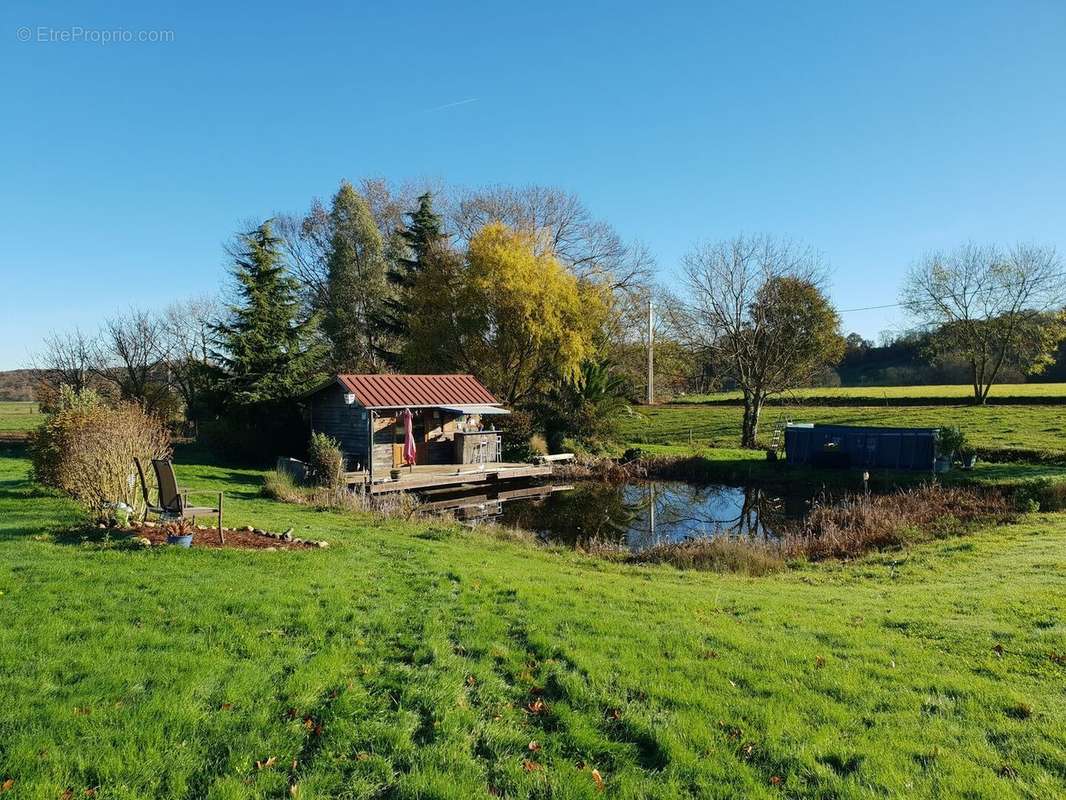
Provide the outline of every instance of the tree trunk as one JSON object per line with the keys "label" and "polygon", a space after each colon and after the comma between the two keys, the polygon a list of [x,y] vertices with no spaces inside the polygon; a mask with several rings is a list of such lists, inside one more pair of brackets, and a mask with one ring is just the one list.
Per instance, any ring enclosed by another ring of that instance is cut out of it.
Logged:
{"label": "tree trunk", "polygon": [[744,413],[742,423],[742,433],[741,444],[742,448],[756,449],[758,445],[758,427],[762,401],[757,398],[744,397]]}

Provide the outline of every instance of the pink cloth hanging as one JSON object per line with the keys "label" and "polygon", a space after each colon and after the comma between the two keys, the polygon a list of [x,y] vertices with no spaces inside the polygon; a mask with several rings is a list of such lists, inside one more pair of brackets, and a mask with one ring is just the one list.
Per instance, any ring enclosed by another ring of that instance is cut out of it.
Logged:
{"label": "pink cloth hanging", "polygon": [[417,452],[413,432],[413,415],[410,409],[404,409],[401,415],[404,425],[404,441],[402,453],[405,465],[414,465],[416,462]]}

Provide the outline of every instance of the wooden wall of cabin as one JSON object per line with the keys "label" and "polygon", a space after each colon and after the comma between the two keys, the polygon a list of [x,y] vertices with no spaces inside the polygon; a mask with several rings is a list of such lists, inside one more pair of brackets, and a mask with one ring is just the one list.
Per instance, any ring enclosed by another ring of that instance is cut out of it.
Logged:
{"label": "wooden wall of cabin", "polygon": [[344,400],[344,391],[339,385],[334,384],[311,396],[309,403],[310,407],[311,425],[313,431],[325,433],[338,441],[347,461],[347,468],[353,470],[366,465],[369,440],[367,412],[363,407],[357,404],[347,405]]}

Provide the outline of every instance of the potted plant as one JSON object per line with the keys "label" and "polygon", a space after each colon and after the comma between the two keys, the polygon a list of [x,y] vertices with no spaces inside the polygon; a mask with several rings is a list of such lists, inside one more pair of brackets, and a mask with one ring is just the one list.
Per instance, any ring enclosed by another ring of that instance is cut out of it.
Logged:
{"label": "potted plant", "polygon": [[956,454],[961,454],[966,450],[967,444],[966,436],[958,426],[944,426],[939,429],[938,438],[938,456],[936,460],[934,469],[938,472],[947,472],[954,461]]}
{"label": "potted plant", "polygon": [[173,545],[186,548],[191,547],[193,536],[193,527],[190,521],[184,518],[181,518],[168,523],[164,528],[167,535],[167,543]]}

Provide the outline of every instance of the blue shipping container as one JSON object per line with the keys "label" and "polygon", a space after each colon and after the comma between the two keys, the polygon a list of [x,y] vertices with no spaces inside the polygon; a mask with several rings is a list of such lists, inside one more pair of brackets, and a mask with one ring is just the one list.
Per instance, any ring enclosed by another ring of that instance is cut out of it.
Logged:
{"label": "blue shipping container", "polygon": [[807,464],[824,467],[865,467],[932,471],[937,453],[938,428],[913,428],[871,427],[789,423],[785,430],[786,462],[793,464]]}

